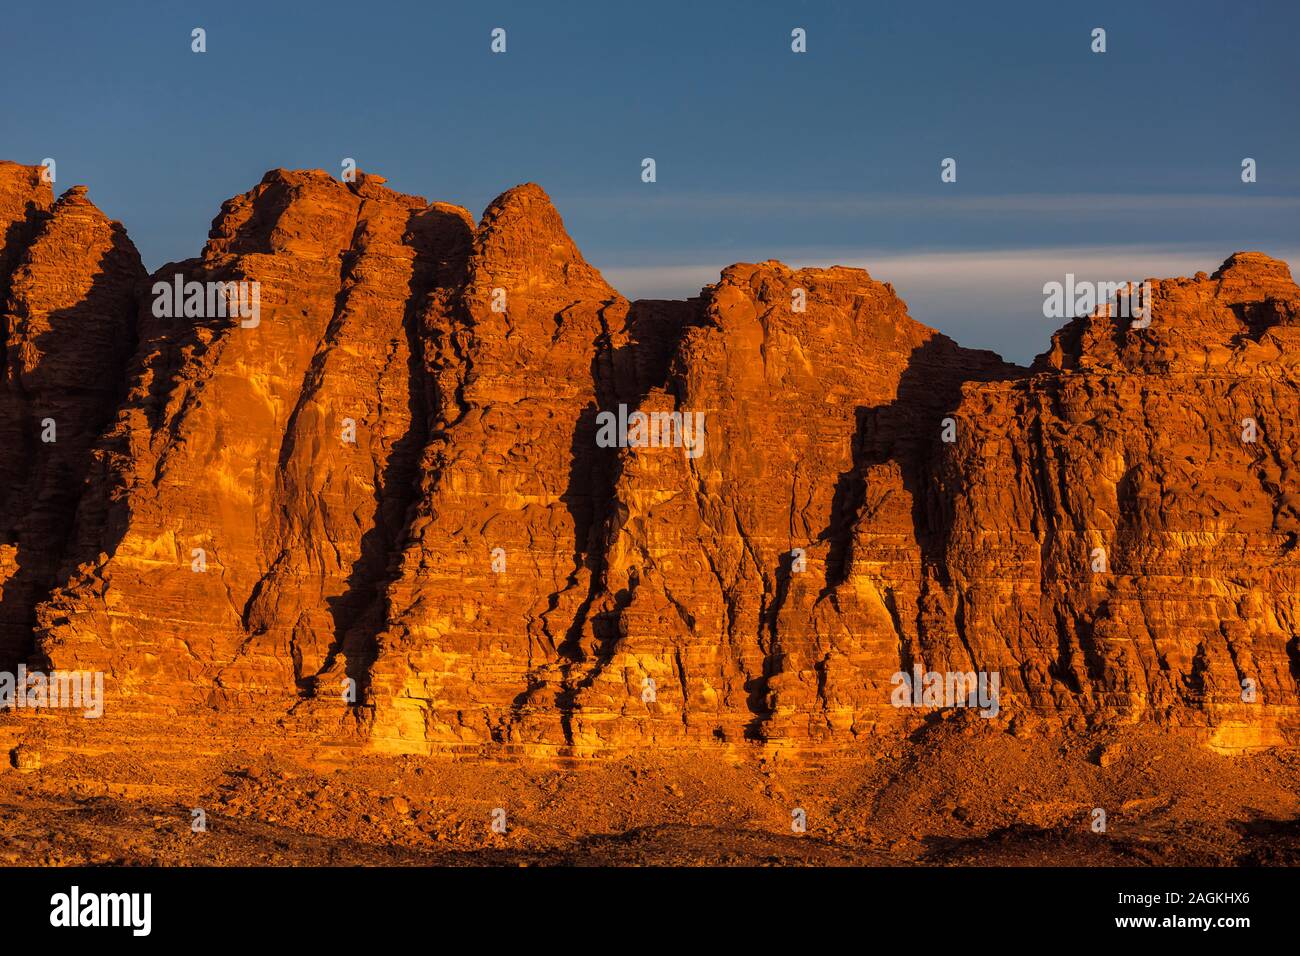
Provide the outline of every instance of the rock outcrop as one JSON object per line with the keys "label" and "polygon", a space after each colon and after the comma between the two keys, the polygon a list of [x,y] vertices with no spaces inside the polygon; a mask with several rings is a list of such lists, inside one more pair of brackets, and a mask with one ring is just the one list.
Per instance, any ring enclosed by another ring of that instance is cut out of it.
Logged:
{"label": "rock outcrop", "polygon": [[92,447],[122,396],[125,366],[134,346],[134,307],[145,268],[121,225],[108,219],[87,199],[85,186],[72,187],[55,204],[41,168],[0,163],[0,228],[4,236],[0,256],[0,301],[3,305],[4,376],[0,391],[0,543],[0,668],[9,670],[33,652],[32,631],[38,602],[48,595],[65,554]]}
{"label": "rock outcrop", "polygon": [[[362,175],[347,185],[320,173],[273,171],[253,190],[224,204],[201,258],[163,267],[140,302],[140,348],[130,373],[130,391],[102,443],[81,510],[77,546],[83,560],[40,611],[39,647],[55,668],[105,670],[112,692],[149,710],[169,712],[200,702],[271,713],[314,689],[316,678],[346,652],[350,628],[369,611],[405,523],[423,431],[423,382],[410,376],[418,345],[415,308],[435,287],[456,274],[470,230],[464,211],[391,192],[379,178]],[[178,276],[186,283],[234,283],[256,293],[257,310],[220,308],[195,318],[157,314],[155,289],[165,295]]]}
{"label": "rock outcrop", "polygon": [[1300,293],[1284,264],[1257,253],[1237,253],[1214,275],[1154,282],[1150,326],[1113,317],[1104,309],[1061,330],[1029,378],[968,389],[956,411],[958,438],[923,487],[925,507],[938,516],[933,596],[959,640],[921,650],[937,669],[964,668],[969,660],[1001,672],[1006,702],[1037,715],[1207,725],[1224,746],[1278,743],[1294,730],[1300,665],[1297,535],[1300,531],[1297,396],[1300,368]]}
{"label": "rock outcrop", "polygon": [[[694,300],[627,302],[584,260],[542,189],[520,185],[493,201],[477,227],[465,209],[396,193],[366,173],[344,184],[320,172],[275,171],[221,209],[202,254],[145,276],[129,240],[74,188],[55,204],[37,169],[0,164],[0,291],[4,292],[6,375],[0,422],[7,440],[0,531],[0,652],[55,668],[104,671],[110,712],[146,717],[224,714],[277,721],[292,713],[307,734],[347,730],[380,752],[491,748],[593,754],[647,746],[841,748],[869,735],[899,734],[953,707],[897,707],[898,673],[997,674],[996,722],[1020,734],[1150,721],[1228,748],[1294,742],[1300,737],[1300,488],[1295,459],[1300,391],[1300,292],[1284,264],[1255,252],[1234,254],[1214,276],[1154,281],[1149,325],[1099,311],[1068,323],[1029,370],[963,347],[912,319],[892,287],[855,268],[792,270],[776,262],[732,266]],[[39,441],[43,418],[57,422],[58,443]],[[189,307],[173,293],[195,287],[204,293]]]}

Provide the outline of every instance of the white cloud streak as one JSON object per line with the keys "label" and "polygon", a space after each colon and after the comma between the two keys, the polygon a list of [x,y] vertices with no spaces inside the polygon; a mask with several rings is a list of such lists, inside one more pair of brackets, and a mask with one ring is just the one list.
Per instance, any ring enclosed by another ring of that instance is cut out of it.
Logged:
{"label": "white cloud streak", "polygon": [[[994,349],[1010,359],[1026,362],[1047,346],[1052,331],[1061,324],[1042,317],[1043,283],[1062,280],[1070,272],[1079,280],[1120,282],[1194,275],[1198,271],[1212,272],[1235,250],[1185,247],[1156,248],[1117,246],[894,253],[845,250],[842,254],[789,261],[793,268],[839,265],[866,269],[878,281],[891,282],[914,318],[943,331],[967,346]],[[658,265],[615,267],[602,270],[608,280],[628,298],[682,298],[696,295],[703,286],[716,282],[725,262],[712,265]],[[1268,254],[1291,262],[1300,261],[1300,249],[1261,249]]]}

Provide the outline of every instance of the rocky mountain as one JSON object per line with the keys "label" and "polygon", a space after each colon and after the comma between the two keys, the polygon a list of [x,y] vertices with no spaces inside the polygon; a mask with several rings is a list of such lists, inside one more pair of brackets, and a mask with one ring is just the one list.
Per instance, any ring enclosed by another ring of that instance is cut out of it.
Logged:
{"label": "rocky mountain", "polygon": [[5,375],[0,395],[0,666],[103,671],[113,720],[250,719],[400,754],[499,747],[505,752],[597,754],[644,747],[850,748],[866,736],[903,734],[949,706],[898,706],[898,674],[997,675],[995,720],[1019,736],[1133,723],[1176,729],[1228,750],[1300,738],[1300,434],[1300,293],[1285,264],[1258,253],[1233,254],[1214,275],[1153,281],[1148,324],[1099,310],[1069,322],[1028,370],[961,346],[911,318],[894,288],[855,268],[792,270],[777,262],[733,265],[693,300],[628,302],[584,259],[539,186],[516,186],[491,203],[478,225],[464,208],[392,192],[380,176],[277,170],[221,208],[200,256],[146,274],[128,237],[75,187],[56,201],[38,168],[0,163],[0,269]]}

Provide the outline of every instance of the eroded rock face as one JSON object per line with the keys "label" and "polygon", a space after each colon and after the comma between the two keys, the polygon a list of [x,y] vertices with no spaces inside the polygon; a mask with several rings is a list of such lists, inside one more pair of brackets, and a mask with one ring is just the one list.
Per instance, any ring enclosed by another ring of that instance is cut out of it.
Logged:
{"label": "eroded rock face", "polygon": [[89,203],[84,185],[73,187],[52,205],[50,185],[42,181],[40,168],[0,163],[0,291],[3,295],[4,377],[0,393],[0,555],[0,668],[9,669],[31,654],[35,604],[50,593],[67,545],[92,446],[122,395],[125,365],[134,345],[134,302],[145,269],[124,230]]}
{"label": "eroded rock face", "polygon": [[921,646],[920,653],[939,670],[972,661],[1002,672],[1006,704],[1042,715],[1210,725],[1223,745],[1277,742],[1295,727],[1300,651],[1297,641],[1300,505],[1296,466],[1300,293],[1283,263],[1253,252],[1232,256],[1215,275],[1156,282],[1149,328],[1103,313],[1073,322],[1057,335],[1030,378],[967,389],[957,410],[958,436],[924,486],[926,506],[940,515],[943,534],[933,545],[936,604],[960,640]]}
{"label": "eroded rock face", "polygon": [[106,670],[119,697],[153,710],[206,702],[272,714],[305,691],[344,653],[349,630],[374,602],[414,489],[416,455],[423,444],[423,382],[411,379],[416,304],[454,273],[469,231],[463,211],[391,192],[374,176],[343,185],[322,173],[273,171],[253,190],[226,203],[201,258],[165,267],[151,279],[164,292],[178,272],[186,281],[258,283],[259,316],[157,317],[152,296],[140,303],[141,346],[131,373],[131,391],[99,449],[96,474],[83,502],[79,546],[85,560],[40,612],[39,645],[55,667]]}
{"label": "eroded rock face", "polygon": [[[919,365],[926,368],[931,386],[940,395],[967,377],[1014,371],[989,354],[968,352],[910,319],[893,289],[854,269],[792,271],[777,263],[730,267],[706,294],[703,320],[683,337],[664,387],[651,392],[642,407],[658,411],[684,410],[704,416],[706,438],[698,456],[677,449],[633,448],[622,455],[613,511],[606,530],[606,572],[588,624],[576,699],[574,743],[597,748],[626,736],[691,740],[795,739],[866,732],[883,699],[869,684],[898,670],[887,621],[876,605],[837,607],[833,589],[843,577],[846,537],[859,506],[865,437]],[[931,401],[916,411],[918,425]]]}
{"label": "eroded rock face", "polygon": [[545,194],[532,184],[506,192],[489,207],[478,230],[463,288],[425,312],[426,366],[434,390],[420,501],[389,597],[388,625],[379,638],[371,688],[376,710],[374,734],[398,747],[501,741],[565,742],[567,701],[565,675],[572,644],[602,560],[600,532],[609,503],[615,451],[596,446],[596,413],[658,374],[676,325],[690,310],[648,308],[633,314],[630,306],[581,258]]}
{"label": "eroded rock face", "polygon": [[[5,458],[4,540],[0,545],[0,644],[58,668],[106,671],[110,710],[143,715],[222,712],[274,719],[293,711],[315,728],[350,724],[381,752],[490,747],[589,753],[672,746],[850,747],[856,738],[907,732],[934,710],[894,706],[898,672],[998,674],[998,720],[1024,732],[1120,721],[1185,727],[1226,748],[1295,740],[1300,733],[1297,432],[1300,294],[1284,264],[1254,252],[1233,255],[1215,276],[1156,281],[1149,327],[1102,312],[1068,323],[1031,370],[962,347],[910,318],[893,289],[859,269],[734,265],[694,300],[627,302],[583,258],[542,189],[521,185],[492,202],[477,227],[464,209],[395,193],[373,175],[342,184],[323,173],[278,171],[224,206],[201,255],[145,278],[125,236],[74,190],[53,206],[34,169],[0,164],[0,281],[6,290],[6,381],[0,427],[23,453]],[[257,283],[258,315],[164,314],[157,297],[180,283]],[[58,446],[36,447],[32,421],[49,407],[60,424]],[[51,335],[61,317],[82,334]]]}

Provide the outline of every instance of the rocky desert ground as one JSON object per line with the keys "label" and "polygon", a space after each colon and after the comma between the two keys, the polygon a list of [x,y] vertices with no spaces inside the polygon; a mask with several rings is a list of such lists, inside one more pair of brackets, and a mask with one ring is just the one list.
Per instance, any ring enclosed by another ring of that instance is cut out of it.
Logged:
{"label": "rocky desert ground", "polygon": [[[1231,756],[1148,732],[1051,742],[950,719],[935,721],[904,741],[877,742],[852,755],[789,761],[748,747],[729,753],[545,760],[469,754],[456,758],[395,757],[311,751],[211,749],[212,739],[176,737],[168,754],[115,752],[58,756],[37,751],[23,755],[29,768],[0,774],[0,862],[10,866],[374,865],[449,866],[770,865],[889,866],[1292,866],[1300,862],[1300,759],[1290,748]],[[795,833],[793,813],[803,810],[806,828]],[[1096,809],[1105,810],[1105,830],[1096,828]],[[504,833],[492,828],[503,810]]]}

